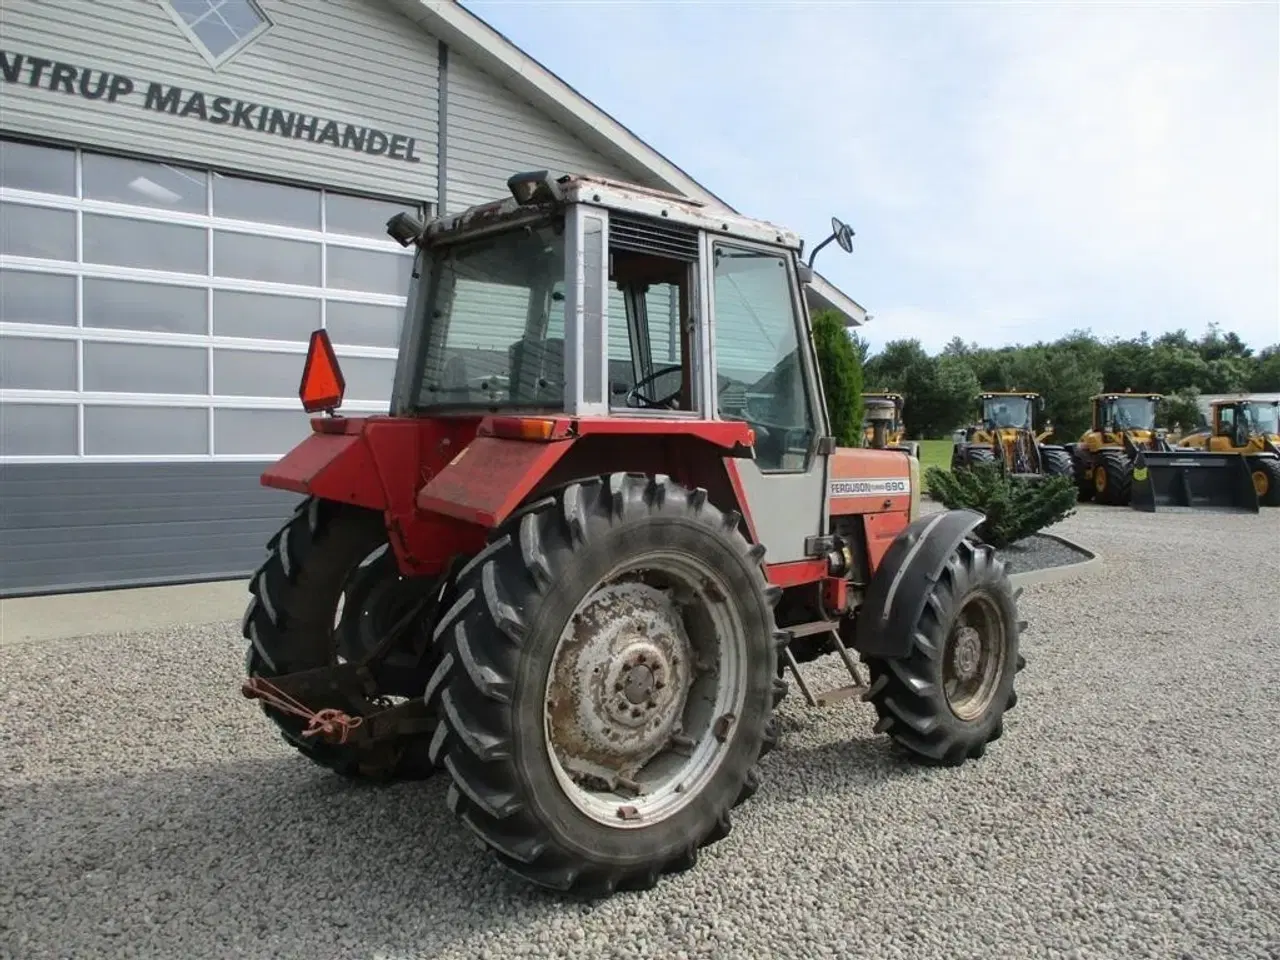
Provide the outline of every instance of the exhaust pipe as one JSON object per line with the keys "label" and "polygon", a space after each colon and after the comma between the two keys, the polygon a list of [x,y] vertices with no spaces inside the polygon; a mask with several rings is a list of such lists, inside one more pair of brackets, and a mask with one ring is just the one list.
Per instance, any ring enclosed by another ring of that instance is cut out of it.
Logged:
{"label": "exhaust pipe", "polygon": [[1223,453],[1138,450],[1134,463],[1131,507],[1144,513],[1177,508],[1226,512],[1260,513],[1260,505],[1246,458],[1239,453]]}

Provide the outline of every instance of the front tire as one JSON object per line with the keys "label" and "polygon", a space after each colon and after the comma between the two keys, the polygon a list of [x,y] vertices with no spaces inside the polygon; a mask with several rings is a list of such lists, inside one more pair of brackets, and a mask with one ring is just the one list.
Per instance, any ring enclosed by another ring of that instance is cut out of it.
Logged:
{"label": "front tire", "polygon": [[1254,458],[1250,465],[1253,485],[1261,506],[1280,506],[1280,460],[1271,458],[1260,458]]}
{"label": "front tire", "polygon": [[1060,476],[1074,480],[1075,476],[1074,464],[1071,455],[1067,450],[1057,447],[1041,447],[1041,456],[1044,474],[1048,476]]}
{"label": "front tire", "polygon": [[1078,502],[1086,502],[1092,500],[1095,494],[1091,463],[1087,454],[1082,452],[1077,448],[1070,448],[1070,454],[1072,459],[1073,473],[1077,488]]}
{"label": "front tire", "polygon": [[965,446],[953,452],[953,472],[981,463],[990,463],[995,461],[995,454],[991,448],[979,446]]}
{"label": "front tire", "polygon": [[1092,474],[1096,499],[1100,504],[1119,506],[1129,505],[1131,499],[1133,463],[1125,454],[1110,449],[1099,452],[1093,467]]}
{"label": "front tire", "polygon": [[494,531],[490,544],[457,575],[457,601],[436,629],[443,656],[425,694],[441,715],[431,753],[454,780],[447,799],[454,814],[487,845],[506,868],[543,887],[597,896],[622,888],[649,888],[662,873],[692,868],[702,847],[729,834],[730,810],[758,788],[757,760],[774,743],[773,713],[787,686],[774,676],[783,635],[775,628],[773,609],[781,592],[767,584],[761,567],[763,548],[750,546],[738,530],[739,517],[716,509],[703,490],[688,490],[663,477],[616,474],[575,483],[524,508]]}
{"label": "front tire", "polygon": [[879,717],[875,732],[887,734],[918,761],[953,767],[984,755],[987,744],[1002,737],[1004,714],[1016,705],[1015,675],[1026,664],[1019,651],[1020,625],[1017,618],[1015,596],[1004,565],[989,545],[962,539],[929,595],[913,631],[911,651],[903,658],[867,658],[872,683],[863,699],[872,702]]}

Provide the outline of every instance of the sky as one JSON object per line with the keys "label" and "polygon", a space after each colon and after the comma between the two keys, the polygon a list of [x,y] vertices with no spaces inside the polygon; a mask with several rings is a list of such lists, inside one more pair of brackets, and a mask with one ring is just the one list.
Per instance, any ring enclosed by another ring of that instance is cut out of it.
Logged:
{"label": "sky", "polygon": [[932,353],[956,336],[987,346],[1052,339],[1076,329],[1126,337],[1185,328],[1194,337],[1216,322],[1257,348],[1280,341],[1280,2],[1144,3],[971,2],[959,3],[671,0],[465,0],[465,5],[735,209],[799,230],[807,251],[828,234],[833,214],[856,231],[852,256],[831,243],[814,266],[873,315],[860,333],[875,349],[892,339],[915,337]]}

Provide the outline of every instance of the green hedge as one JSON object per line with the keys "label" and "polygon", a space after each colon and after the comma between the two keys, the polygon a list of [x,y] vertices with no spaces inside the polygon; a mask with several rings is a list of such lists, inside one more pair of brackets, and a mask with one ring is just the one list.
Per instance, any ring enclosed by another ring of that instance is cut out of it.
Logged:
{"label": "green hedge", "polygon": [[863,377],[860,359],[846,328],[842,317],[837,311],[827,310],[815,314],[811,321],[813,339],[820,370],[832,434],[838,445],[848,447],[861,445],[863,410]]}
{"label": "green hedge", "polygon": [[982,540],[996,548],[1006,547],[1075,513],[1077,491],[1073,478],[1049,475],[1038,479],[1019,478],[1009,475],[999,463],[980,463],[955,473],[935,467],[928,468],[926,474],[930,495],[949,509],[970,509],[984,514],[985,519],[976,530]]}

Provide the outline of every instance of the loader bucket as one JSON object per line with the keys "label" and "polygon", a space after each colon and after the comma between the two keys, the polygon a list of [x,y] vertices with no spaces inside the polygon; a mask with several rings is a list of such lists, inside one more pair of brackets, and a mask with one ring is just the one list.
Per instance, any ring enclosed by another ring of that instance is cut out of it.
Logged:
{"label": "loader bucket", "polygon": [[1134,465],[1131,505],[1133,509],[1148,512],[1178,508],[1216,511],[1260,513],[1260,506],[1246,458],[1236,453],[1149,451],[1138,451]]}

